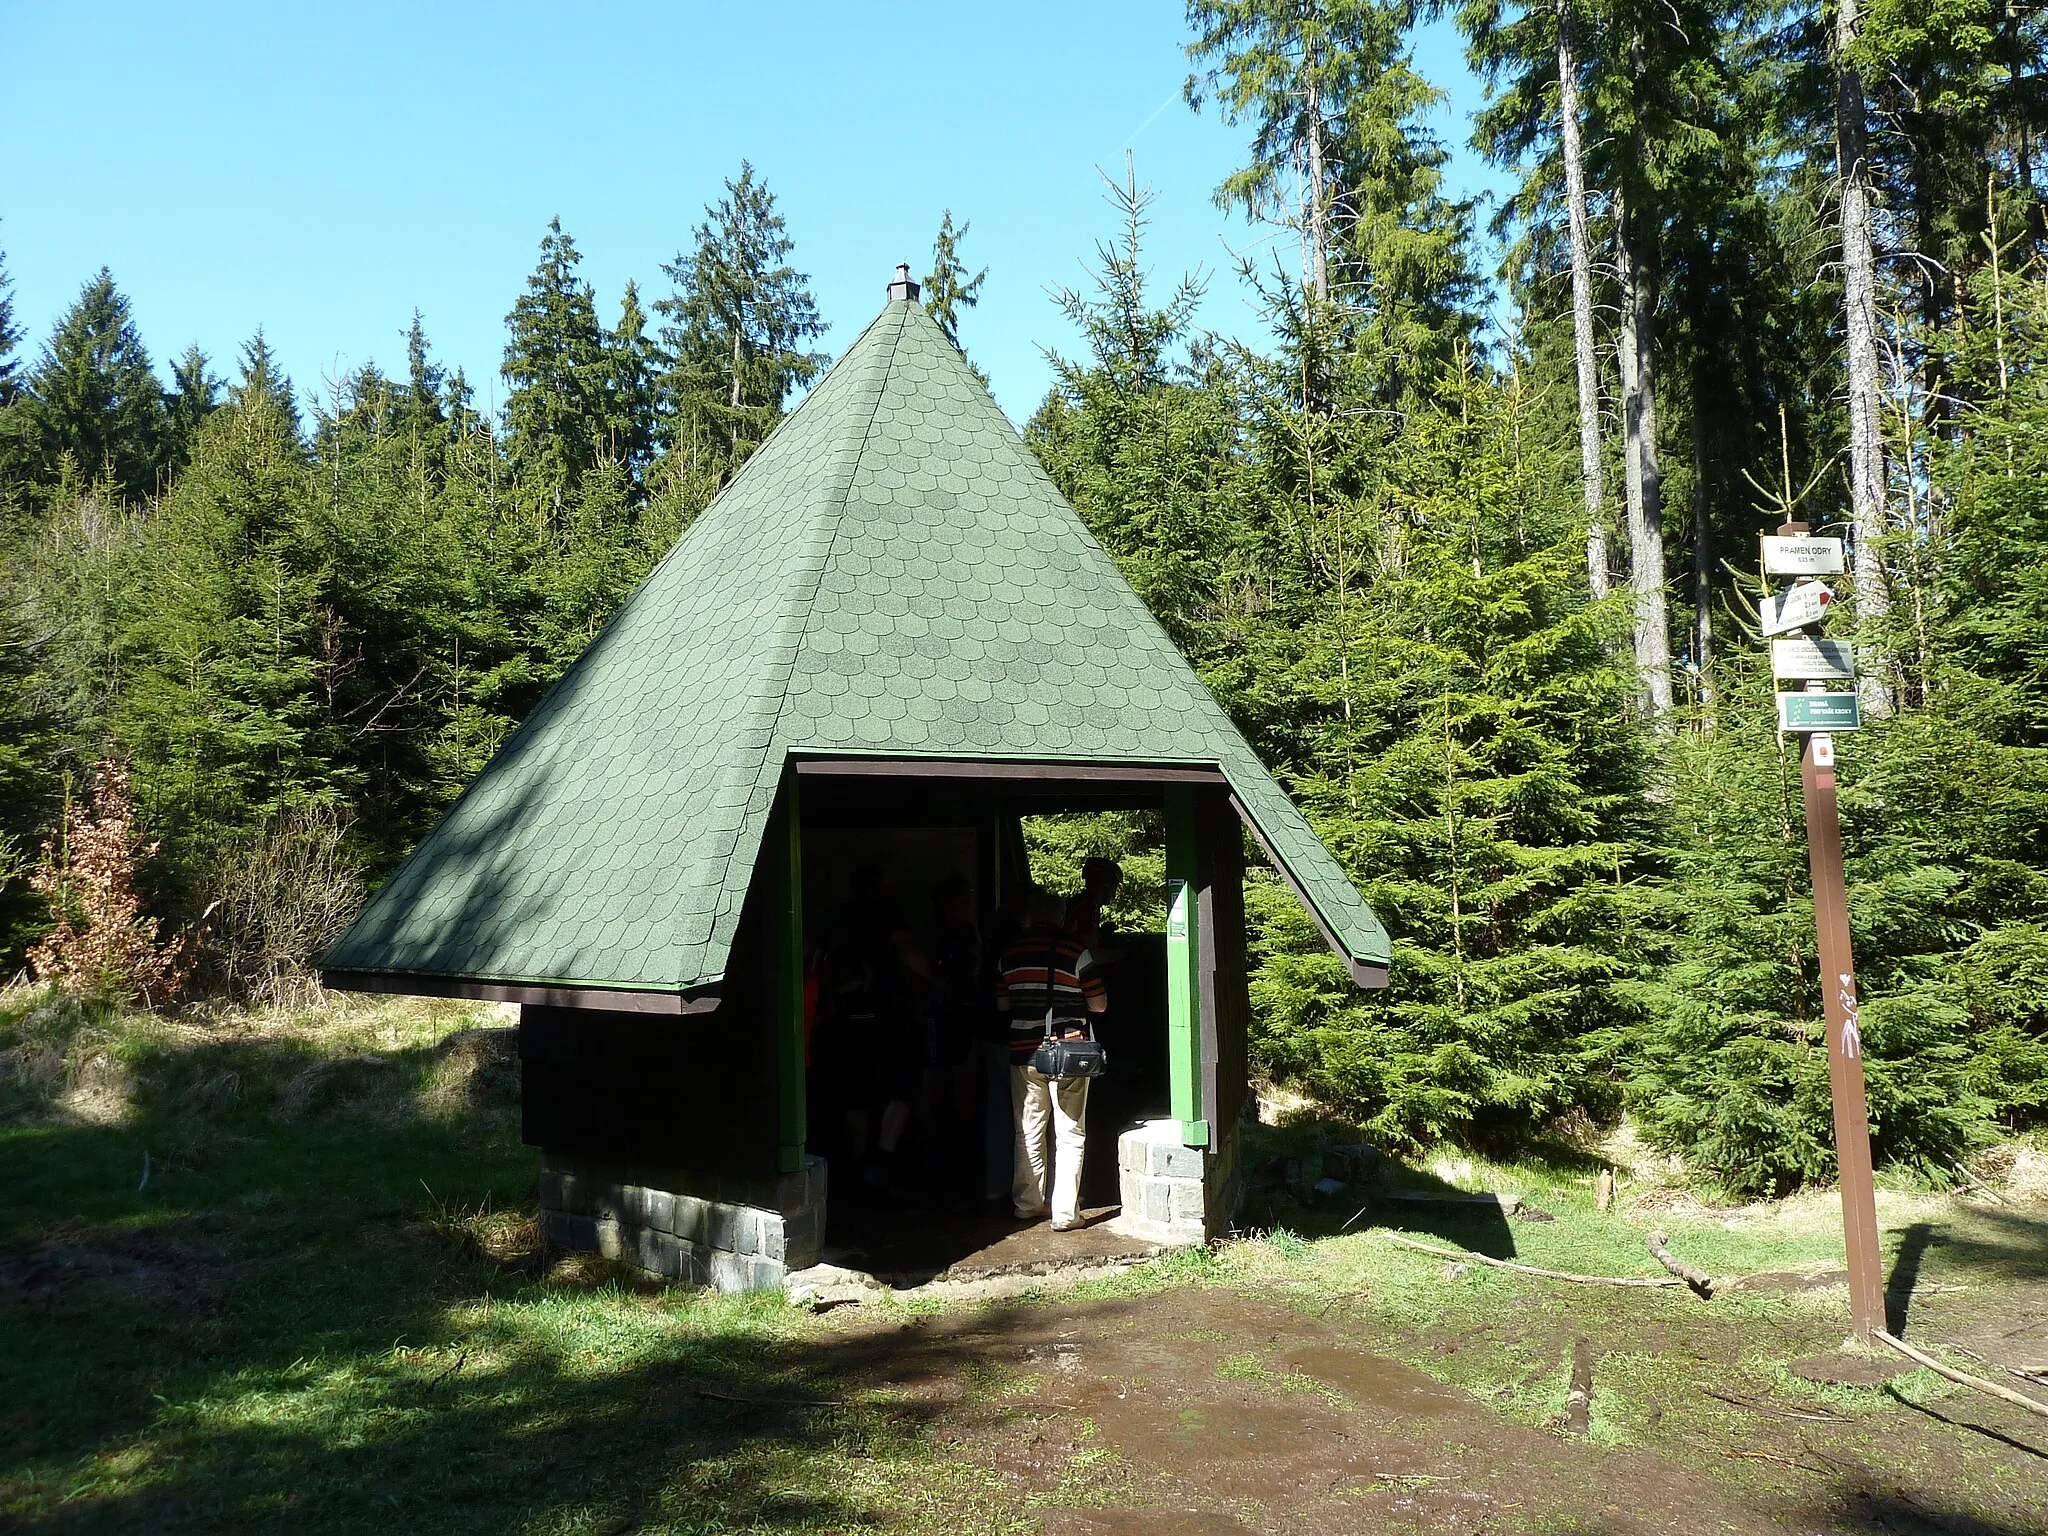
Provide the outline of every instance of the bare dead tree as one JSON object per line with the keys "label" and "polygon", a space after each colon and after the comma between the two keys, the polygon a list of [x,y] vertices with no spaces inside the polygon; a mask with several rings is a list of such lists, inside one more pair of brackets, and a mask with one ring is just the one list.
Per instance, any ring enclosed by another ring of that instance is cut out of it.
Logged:
{"label": "bare dead tree", "polygon": [[1609,562],[1604,506],[1604,480],[1599,421],[1599,384],[1594,332],[1590,240],[1574,44],[1573,0],[1558,0],[1557,27],[1561,148],[1566,180],[1583,489],[1587,518],[1587,567],[1590,592],[1596,600],[1607,595]]}
{"label": "bare dead tree", "polygon": [[1880,378],[1876,315],[1872,201],[1864,86],[1852,52],[1859,28],[1860,0],[1838,0],[1835,35],[1835,101],[1844,294],[1849,424],[1849,461],[1859,664],[1859,693],[1864,711],[1881,715],[1891,711],[1891,690],[1875,645],[1891,605],[1880,559],[1884,528],[1884,455],[1880,422]]}

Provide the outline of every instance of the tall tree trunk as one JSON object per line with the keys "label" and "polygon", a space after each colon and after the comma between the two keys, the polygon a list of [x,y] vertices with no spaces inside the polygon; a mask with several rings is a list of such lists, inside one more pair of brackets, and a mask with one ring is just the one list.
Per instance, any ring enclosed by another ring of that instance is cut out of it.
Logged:
{"label": "tall tree trunk", "polygon": [[1558,66],[1560,89],[1560,136],[1568,198],[1568,224],[1572,282],[1574,347],[1576,362],[1583,489],[1587,520],[1587,569],[1591,595],[1597,600],[1607,595],[1609,562],[1604,507],[1604,480],[1599,421],[1599,384],[1594,333],[1590,241],[1574,49],[1572,0],[1558,0]]}
{"label": "tall tree trunk", "polygon": [[1620,354],[1625,440],[1624,466],[1630,551],[1634,647],[1644,712],[1653,721],[1663,721],[1672,707],[1669,623],[1661,513],[1661,468],[1656,441],[1653,347],[1656,279],[1646,247],[1655,237],[1622,195],[1616,197],[1616,222],[1622,284]]}
{"label": "tall tree trunk", "polygon": [[1701,394],[1696,377],[1690,414],[1693,460],[1693,589],[1692,654],[1698,677],[1698,700],[1704,727],[1710,731],[1715,726],[1718,695],[1713,669],[1712,591],[1712,547],[1708,511],[1707,460],[1705,432],[1700,405]]}
{"label": "tall tree trunk", "polygon": [[1864,86],[1851,54],[1859,25],[1858,0],[1838,0],[1835,35],[1837,160],[1840,180],[1849,420],[1849,459],[1859,662],[1859,692],[1864,710],[1877,715],[1890,712],[1891,696],[1876,642],[1891,607],[1879,555],[1884,529],[1884,461],[1879,412],[1879,366],[1875,312],[1875,277]]}
{"label": "tall tree trunk", "polygon": [[1330,297],[1328,271],[1328,239],[1324,190],[1323,115],[1320,91],[1312,87],[1307,108],[1308,216],[1311,257],[1311,281],[1313,294],[1318,304],[1328,303]]}

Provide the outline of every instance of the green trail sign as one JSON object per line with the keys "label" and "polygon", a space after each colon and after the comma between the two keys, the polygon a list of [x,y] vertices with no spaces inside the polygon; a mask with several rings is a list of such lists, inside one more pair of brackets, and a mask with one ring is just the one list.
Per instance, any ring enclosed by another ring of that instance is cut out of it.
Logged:
{"label": "green trail sign", "polygon": [[1802,733],[1855,731],[1861,729],[1857,695],[1847,692],[1802,692],[1777,692],[1778,725],[1781,732]]}

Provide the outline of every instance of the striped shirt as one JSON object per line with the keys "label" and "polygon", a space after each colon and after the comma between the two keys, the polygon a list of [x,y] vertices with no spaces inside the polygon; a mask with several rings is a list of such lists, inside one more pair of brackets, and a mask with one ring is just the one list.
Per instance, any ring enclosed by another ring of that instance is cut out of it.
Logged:
{"label": "striped shirt", "polygon": [[1045,1035],[1045,1020],[1049,1007],[1054,1019],[1085,1025],[1091,1000],[1099,1007],[1107,994],[1090,952],[1075,936],[1047,928],[1034,928],[1021,935],[1001,956],[996,1005],[1010,1020],[1009,1037],[1013,1064],[1026,1064]]}

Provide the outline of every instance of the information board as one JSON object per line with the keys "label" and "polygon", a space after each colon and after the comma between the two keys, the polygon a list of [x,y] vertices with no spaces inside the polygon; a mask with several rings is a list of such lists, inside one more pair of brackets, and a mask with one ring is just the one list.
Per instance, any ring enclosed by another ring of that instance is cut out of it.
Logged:
{"label": "information board", "polygon": [[1860,729],[1860,710],[1857,696],[1850,692],[1801,692],[1776,693],[1779,727],[1780,732],[1803,733],[1856,731]]}
{"label": "information board", "polygon": [[1782,680],[1854,681],[1855,675],[1851,645],[1846,641],[1797,637],[1776,639],[1772,642],[1771,653],[1774,678]]}

